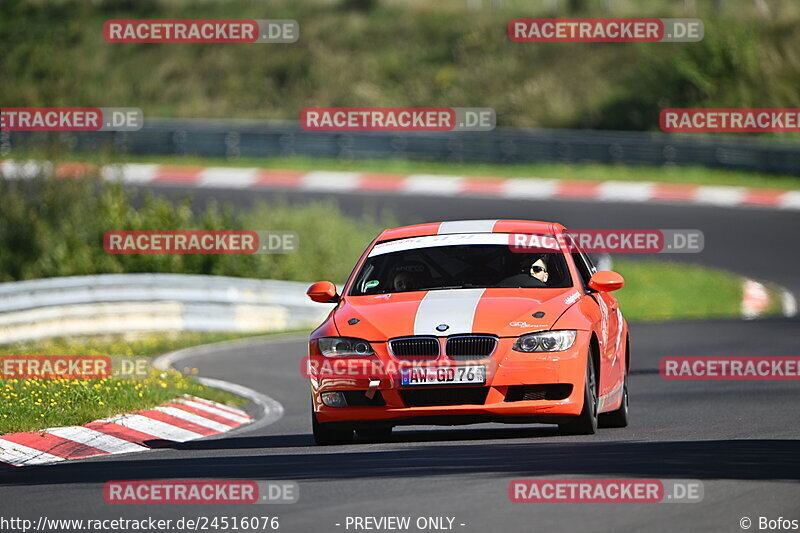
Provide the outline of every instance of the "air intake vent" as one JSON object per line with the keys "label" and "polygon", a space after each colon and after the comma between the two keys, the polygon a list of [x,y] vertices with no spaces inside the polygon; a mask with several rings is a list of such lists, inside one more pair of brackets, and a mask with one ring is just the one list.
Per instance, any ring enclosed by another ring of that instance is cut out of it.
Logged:
{"label": "air intake vent", "polygon": [[423,337],[412,337],[390,340],[389,344],[392,354],[399,359],[410,360],[427,360],[436,359],[439,355],[439,342],[437,338],[433,337]]}
{"label": "air intake vent", "polygon": [[520,385],[510,386],[505,398],[505,402],[526,401],[545,400],[549,400],[553,401],[566,399],[571,394],[573,386],[570,384],[544,384],[542,385]]}
{"label": "air intake vent", "polygon": [[450,388],[412,389],[403,389],[399,391],[402,399],[406,407],[446,406],[451,405],[484,405],[488,394],[489,387],[452,387]]}
{"label": "air intake vent", "polygon": [[342,391],[345,397],[348,406],[385,406],[386,404],[380,391],[376,391],[374,396],[371,398],[365,397],[366,390],[354,390],[350,391]]}
{"label": "air intake vent", "polygon": [[492,336],[484,335],[464,335],[451,337],[447,339],[445,351],[448,357],[454,360],[461,361],[477,360],[486,358],[491,356],[497,345],[497,338]]}

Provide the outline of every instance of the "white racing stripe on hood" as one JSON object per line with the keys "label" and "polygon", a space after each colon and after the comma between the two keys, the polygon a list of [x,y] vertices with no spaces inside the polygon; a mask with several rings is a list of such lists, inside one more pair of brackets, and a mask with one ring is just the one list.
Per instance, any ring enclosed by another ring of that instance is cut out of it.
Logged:
{"label": "white racing stripe on hood", "polygon": [[[418,308],[415,319],[414,330],[414,335],[449,335],[463,333],[471,333],[476,309],[485,289],[457,289],[455,290],[446,290],[430,291],[425,295]],[[441,324],[446,324],[450,327],[443,332],[437,331],[436,327]]]}

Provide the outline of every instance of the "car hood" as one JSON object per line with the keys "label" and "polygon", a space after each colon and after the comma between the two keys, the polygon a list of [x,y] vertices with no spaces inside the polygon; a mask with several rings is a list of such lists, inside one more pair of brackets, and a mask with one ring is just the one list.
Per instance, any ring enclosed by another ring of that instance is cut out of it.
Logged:
{"label": "car hood", "polygon": [[[334,318],[338,331],[344,336],[363,338],[372,341],[382,341],[390,338],[415,335],[447,336],[456,334],[475,333],[493,334],[502,337],[512,337],[531,331],[548,330],[564,311],[579,300],[580,294],[575,288],[557,289],[527,289],[503,288],[499,289],[466,289],[423,291],[371,296],[347,297],[335,312]],[[539,318],[532,315],[543,313]]]}

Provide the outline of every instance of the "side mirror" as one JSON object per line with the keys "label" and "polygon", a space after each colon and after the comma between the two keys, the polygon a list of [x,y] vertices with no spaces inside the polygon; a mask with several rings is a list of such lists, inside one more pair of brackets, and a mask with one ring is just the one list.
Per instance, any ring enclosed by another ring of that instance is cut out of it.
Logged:
{"label": "side mirror", "polygon": [[333,303],[338,302],[339,296],[337,293],[335,285],[331,282],[327,281],[319,281],[310,286],[306,293],[312,301],[320,303]]}
{"label": "side mirror", "polygon": [[588,284],[588,287],[599,292],[609,292],[617,290],[623,287],[625,282],[623,277],[619,274],[613,271],[598,271],[592,275]]}

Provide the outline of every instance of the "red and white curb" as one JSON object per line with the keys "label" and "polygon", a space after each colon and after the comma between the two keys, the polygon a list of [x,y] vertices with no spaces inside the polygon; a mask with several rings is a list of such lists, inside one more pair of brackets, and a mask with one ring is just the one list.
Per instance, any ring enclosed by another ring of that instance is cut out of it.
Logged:
{"label": "red and white curb", "polygon": [[771,302],[771,298],[767,289],[763,284],[751,279],[743,279],[743,294],[741,310],[742,316],[746,319],[752,319],[757,317],[766,312]]}
{"label": "red and white curb", "polygon": [[[800,210],[800,191],[721,186],[703,186],[647,182],[562,180],[535,178],[505,178],[450,176],[423,174],[404,175],[334,171],[311,171],[224,167],[175,166],[147,164],[123,164],[100,167],[99,172],[106,179],[141,185],[155,184],[188,186],[215,189],[262,189],[273,188],[320,192],[376,192],[392,194],[408,194],[450,196],[472,196],[538,200],[561,199],[643,203],[672,203],[737,207],[743,206],[791,210]],[[81,176],[99,169],[85,163],[67,163],[55,165],[30,161],[8,161],[0,161],[0,170],[6,176],[14,178],[31,178],[44,170],[59,177]]]}
{"label": "red and white curb", "polygon": [[[743,296],[741,306],[742,317],[746,319],[752,319],[757,318],[765,314],[772,303],[772,299],[766,286],[761,283],[751,279],[745,278],[742,283],[742,292]],[[780,296],[781,314],[785,317],[793,317],[797,315],[797,303],[792,293],[787,289],[780,287]]]}
{"label": "red and white curb", "polygon": [[16,467],[56,463],[68,460],[115,454],[138,452],[161,447],[171,443],[183,442],[226,432],[253,422],[253,418],[240,409],[201,398],[186,395],[151,409],[124,414],[78,426],[51,428],[36,432],[0,435],[0,467]]}

